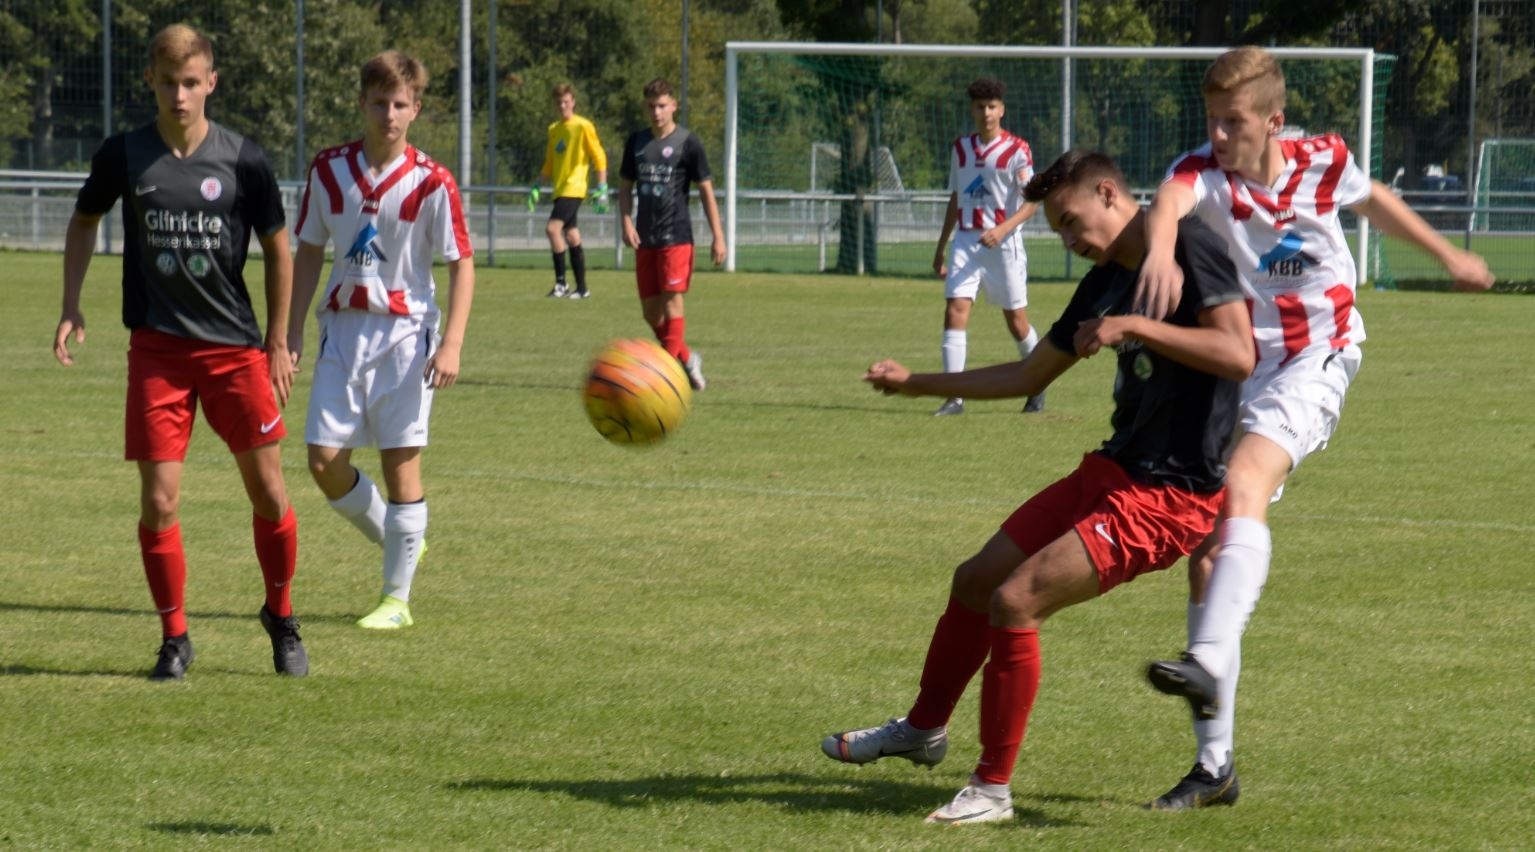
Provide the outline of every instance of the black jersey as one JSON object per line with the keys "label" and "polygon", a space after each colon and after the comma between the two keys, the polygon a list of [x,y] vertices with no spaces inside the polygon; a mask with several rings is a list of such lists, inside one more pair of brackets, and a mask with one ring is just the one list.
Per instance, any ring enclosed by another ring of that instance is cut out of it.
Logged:
{"label": "black jersey", "polygon": [[[1113,436],[1099,449],[1140,482],[1208,493],[1222,488],[1227,454],[1237,423],[1241,384],[1180,363],[1132,340],[1117,346],[1117,372],[1114,391]],[[1200,310],[1244,299],[1235,268],[1215,232],[1191,217],[1180,220],[1174,258],[1184,274],[1183,292],[1178,308],[1166,321],[1174,325],[1196,327]],[[1098,317],[1129,315],[1139,271],[1107,264],[1094,267],[1081,281],[1066,310],[1048,332],[1049,340],[1064,352],[1075,352],[1073,337],[1081,322]]]}
{"label": "black jersey", "polygon": [[710,180],[711,173],[704,147],[690,131],[679,126],[664,138],[656,139],[650,129],[634,132],[626,142],[620,172],[622,179],[635,182],[638,206],[636,225],[641,247],[651,248],[694,243],[689,210],[689,184]]}
{"label": "black jersey", "polygon": [[279,187],[259,146],[211,121],[207,137],[187,158],[177,158],[162,139],[154,123],[107,139],[93,156],[90,174],[77,197],[77,210],[88,215],[106,214],[120,197],[124,199],[123,322],[130,329],[146,327],[182,337],[233,345],[262,346],[262,337],[243,276],[252,230],[264,236],[284,228],[285,218]]}

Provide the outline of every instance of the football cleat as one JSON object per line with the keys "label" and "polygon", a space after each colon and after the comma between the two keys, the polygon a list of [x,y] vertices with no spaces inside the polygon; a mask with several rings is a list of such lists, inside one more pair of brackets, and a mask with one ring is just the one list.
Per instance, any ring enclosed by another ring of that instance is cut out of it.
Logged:
{"label": "football cleat", "polygon": [[566,298],[569,294],[569,290],[565,284],[557,283],[546,296],[546,298]]}
{"label": "football cleat", "polygon": [[414,622],[407,602],[386,594],[374,611],[356,622],[358,627],[376,630],[394,630],[412,626]]}
{"label": "football cleat", "polygon": [[1148,666],[1147,677],[1152,686],[1162,693],[1186,698],[1196,719],[1207,720],[1216,718],[1218,707],[1218,691],[1215,679],[1189,652],[1184,652],[1177,661],[1155,661]]}
{"label": "football cleat", "polygon": [[930,730],[914,730],[903,717],[892,719],[878,727],[841,732],[826,737],[821,744],[822,752],[834,760],[859,765],[875,762],[883,757],[898,757],[919,765],[931,767],[941,762],[946,754],[948,744],[945,726]]}
{"label": "football cleat", "polygon": [[1022,410],[1023,414],[1039,413],[1043,411],[1045,406],[1045,394],[1043,391],[1038,394],[1028,398]]}
{"label": "football cleat", "polygon": [[1234,805],[1239,796],[1240,788],[1234,769],[1234,763],[1228,763],[1224,773],[1217,777],[1208,772],[1201,763],[1196,763],[1191,771],[1169,791],[1146,805],[1146,809],[1162,811],[1177,811],[1217,805]]}
{"label": "football cleat", "polygon": [[962,399],[954,398],[949,398],[938,409],[934,411],[934,416],[946,416],[959,415],[964,413],[964,404]]}
{"label": "football cleat", "polygon": [[305,677],[309,671],[308,657],[299,633],[300,622],[296,616],[278,617],[263,604],[259,614],[261,623],[268,634],[272,643],[274,668],[277,673],[295,677]]}
{"label": "football cleat", "polygon": [[926,817],[925,823],[955,825],[1008,821],[1014,816],[1010,789],[1005,785],[991,785],[981,784],[972,776],[970,783],[958,793],[950,803],[934,811]]}
{"label": "football cleat", "polygon": [[701,368],[702,362],[701,355],[695,351],[691,352],[684,364],[689,383],[692,389],[700,392],[706,388],[707,383]]}
{"label": "football cleat", "polygon": [[156,663],[148,678],[152,681],[182,680],[187,669],[194,659],[194,652],[188,634],[184,633],[179,636],[165,638],[159,650]]}
{"label": "football cleat", "polygon": [[568,298],[572,299],[583,300],[591,297],[591,291],[584,289],[578,289],[568,294]]}

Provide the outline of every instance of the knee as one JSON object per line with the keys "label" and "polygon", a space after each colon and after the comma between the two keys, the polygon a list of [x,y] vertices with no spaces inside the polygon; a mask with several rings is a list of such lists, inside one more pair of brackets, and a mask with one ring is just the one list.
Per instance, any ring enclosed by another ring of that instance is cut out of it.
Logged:
{"label": "knee", "polygon": [[175,523],[179,512],[179,495],[168,490],[154,489],[143,493],[141,500],[141,522],[148,528],[159,530],[165,529]]}
{"label": "knee", "polygon": [[992,616],[994,623],[1009,625],[1032,624],[1041,621],[1044,611],[1042,601],[1029,584],[1016,582],[999,585],[990,595],[988,610]]}

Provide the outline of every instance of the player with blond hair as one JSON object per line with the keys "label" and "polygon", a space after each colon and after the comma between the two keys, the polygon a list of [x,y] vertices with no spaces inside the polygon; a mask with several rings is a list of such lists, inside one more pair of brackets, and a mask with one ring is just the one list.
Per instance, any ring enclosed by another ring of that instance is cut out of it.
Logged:
{"label": "player with blond hair", "polygon": [[[138,536],[145,575],[161,620],[163,641],[150,679],[161,681],[182,680],[194,657],[184,608],[187,567],[179,520],[183,467],[197,408],[232,452],[253,511],[252,530],[266,594],[258,616],[271,641],[276,672],[291,676],[305,676],[310,668],[290,599],[297,558],[297,522],[286,493],[279,444],[286,432],[282,416],[293,381],[286,344],[291,267],[281,192],[260,147],[207,118],[206,103],[220,82],[209,40],[191,27],[175,23],[153,36],[145,78],[158,104],[154,123],[108,138],[96,152],[65,233],[62,307],[53,353],[64,366],[74,363],[67,342],[86,339],[79,295],[94,251],[98,224],[120,197],[124,201],[123,322],[130,329],[125,457],[138,465],[141,486]],[[251,234],[262,245],[267,321],[263,338],[243,275]]]}
{"label": "player with blond hair", "polygon": [[[607,157],[591,121],[575,113],[575,90],[568,82],[553,87],[552,96],[559,118],[548,126],[545,158],[539,174],[539,180],[552,180],[554,202],[545,231],[550,244],[556,282],[547,297],[582,299],[589,298],[584,252],[577,222],[578,211],[588,192],[588,173],[595,170],[597,184],[592,190],[595,213],[606,214],[608,205]],[[571,291],[566,282],[566,252],[575,280],[575,289]],[[539,193],[536,184],[530,196],[530,204],[536,204]]]}
{"label": "player with blond hair", "polygon": [[1450,244],[1386,187],[1363,172],[1339,135],[1283,138],[1286,85],[1278,61],[1259,47],[1242,47],[1223,54],[1208,68],[1203,84],[1208,142],[1174,161],[1144,220],[1149,250],[1140,274],[1137,303],[1156,317],[1176,306],[1182,279],[1171,245],[1181,219],[1193,213],[1218,233],[1236,262],[1251,309],[1259,363],[1243,387],[1241,435],[1233,450],[1227,480],[1227,499],[1214,537],[1191,558],[1187,650],[1181,659],[1152,662],[1147,676],[1158,690],[1186,698],[1193,712],[1198,752],[1191,772],[1150,807],[1171,810],[1234,803],[1239,793],[1233,758],[1234,701],[1240,666],[1240,639],[1267,578],[1272,547],[1266,512],[1291,472],[1310,454],[1325,448],[1336,428],[1347,391],[1359,367],[1365,330],[1355,303],[1357,273],[1338,214],[1347,208],[1387,234],[1415,244],[1435,257],[1451,275],[1458,290],[1485,290],[1494,281],[1483,259]]}
{"label": "player with blond hair", "polygon": [[[475,284],[472,247],[454,175],[409,143],[408,130],[420,114],[429,75],[418,60],[391,49],[374,56],[361,67],[358,103],[363,123],[363,138],[318,153],[309,170],[296,233],[298,240],[289,348],[297,365],[302,349],[304,316],[317,289],[327,241],[335,247],[331,273],[316,309],[320,346],[314,365],[306,434],[310,473],[333,508],[382,551],[382,590],[377,607],[356,623],[365,629],[394,630],[414,625],[409,605],[413,581],[424,549],[429,514],[420,467],[435,391],[456,383]],[[373,480],[350,462],[354,448],[377,446],[388,503]],[[438,253],[448,264],[449,292],[446,328],[442,333],[431,262]]]}

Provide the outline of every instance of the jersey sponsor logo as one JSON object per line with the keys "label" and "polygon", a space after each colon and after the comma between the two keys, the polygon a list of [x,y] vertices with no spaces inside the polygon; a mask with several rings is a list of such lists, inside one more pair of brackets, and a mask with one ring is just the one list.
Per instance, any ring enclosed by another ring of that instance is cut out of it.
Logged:
{"label": "jersey sponsor logo", "polygon": [[135,196],[142,196],[156,191],[158,185],[151,185],[145,186],[139,185],[141,186],[136,186],[134,192]]}
{"label": "jersey sponsor logo", "polygon": [[169,276],[175,273],[177,264],[175,257],[171,252],[163,252],[155,257],[155,264],[158,271],[163,275]]}
{"label": "jersey sponsor logo", "polygon": [[202,181],[200,188],[200,192],[203,198],[209,201],[214,201],[221,197],[223,190],[222,184],[217,177],[208,177]]}
{"label": "jersey sponsor logo", "polygon": [[365,225],[354,240],[350,248],[345,255],[345,259],[355,266],[370,267],[376,262],[388,262],[388,258],[382,250],[378,242],[378,232],[374,224],[370,222]]}
{"label": "jersey sponsor logo", "polygon": [[977,175],[971,183],[965,188],[964,193],[967,196],[974,199],[979,199],[984,198],[990,195],[989,189],[985,184],[983,176]]}
{"label": "jersey sponsor logo", "polygon": [[558,154],[563,154],[567,148],[567,143],[565,139],[561,139],[556,142],[555,151]]}
{"label": "jersey sponsor logo", "polygon": [[1317,265],[1315,259],[1303,251],[1304,241],[1300,234],[1287,230],[1276,245],[1259,258],[1257,272],[1266,273],[1270,278],[1279,277],[1293,278],[1303,275],[1307,266]]}
{"label": "jersey sponsor logo", "polygon": [[179,250],[218,250],[221,246],[220,236],[224,227],[224,222],[220,217],[200,211],[184,211],[178,212],[161,209],[153,209],[145,212],[143,221],[147,232],[145,242],[151,248]]}

